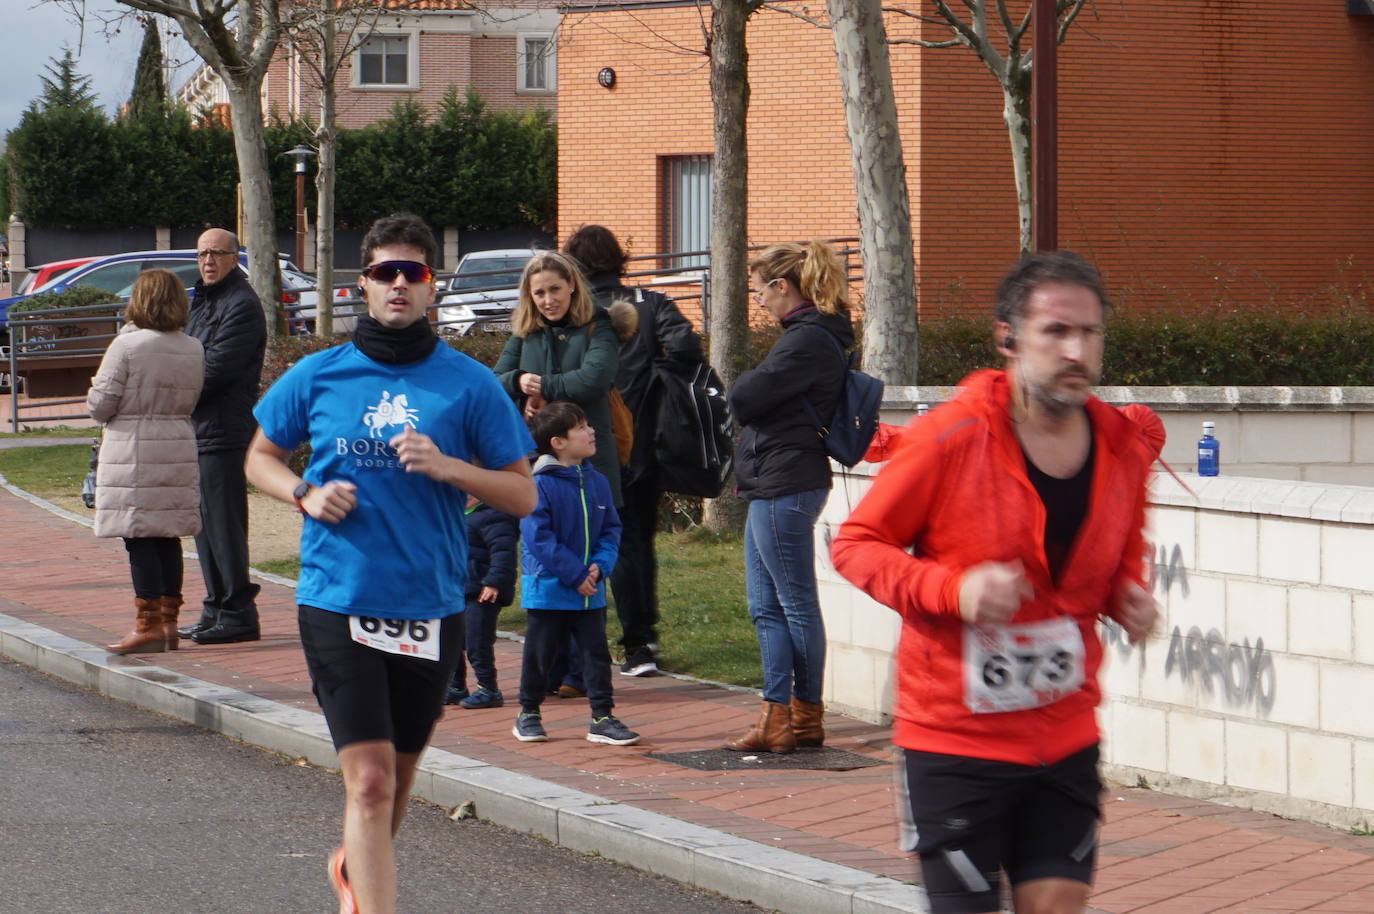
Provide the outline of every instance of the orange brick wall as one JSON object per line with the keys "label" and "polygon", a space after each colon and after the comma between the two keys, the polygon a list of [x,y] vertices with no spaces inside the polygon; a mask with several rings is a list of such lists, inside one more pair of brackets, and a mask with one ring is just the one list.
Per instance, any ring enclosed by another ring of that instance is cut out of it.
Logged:
{"label": "orange brick wall", "polygon": [[[1333,283],[1361,281],[1374,271],[1374,22],[1327,0],[1096,0],[1060,48],[1060,243],[1091,256],[1103,269],[1119,300],[1143,306],[1195,304],[1221,297],[1252,304],[1306,300]],[[711,151],[711,110],[701,22],[696,6],[565,14],[559,47],[560,143],[560,238],[585,221],[604,221],[643,253],[662,248],[657,157]],[[1017,253],[1015,198],[999,91],[991,76],[967,49],[931,50],[894,45],[892,57],[911,198],[922,310],[983,309],[999,274]],[[849,155],[829,33],[766,9],[749,24],[751,74],[749,236],[752,242],[857,233]],[[618,85],[608,92],[594,80],[603,65],[617,69]]]}

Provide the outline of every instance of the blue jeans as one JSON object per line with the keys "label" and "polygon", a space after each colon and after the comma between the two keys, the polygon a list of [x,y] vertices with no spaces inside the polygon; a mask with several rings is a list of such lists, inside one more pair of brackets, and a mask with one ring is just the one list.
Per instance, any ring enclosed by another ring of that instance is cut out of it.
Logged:
{"label": "blue jeans", "polygon": [[749,501],[744,543],[745,579],[750,616],[754,623],[760,647],[764,685],[764,700],[788,705],[792,695],[813,704],[821,701],[826,644],[815,575],[814,528],[829,492],[824,488],[768,499]]}

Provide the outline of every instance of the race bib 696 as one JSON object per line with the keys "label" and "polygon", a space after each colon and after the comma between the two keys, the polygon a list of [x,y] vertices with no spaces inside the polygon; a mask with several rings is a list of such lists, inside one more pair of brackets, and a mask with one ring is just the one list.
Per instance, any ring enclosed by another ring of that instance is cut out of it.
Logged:
{"label": "race bib 696", "polygon": [[416,620],[382,619],[373,617],[349,616],[350,635],[355,642],[385,652],[435,661],[439,661],[439,637],[440,619]]}

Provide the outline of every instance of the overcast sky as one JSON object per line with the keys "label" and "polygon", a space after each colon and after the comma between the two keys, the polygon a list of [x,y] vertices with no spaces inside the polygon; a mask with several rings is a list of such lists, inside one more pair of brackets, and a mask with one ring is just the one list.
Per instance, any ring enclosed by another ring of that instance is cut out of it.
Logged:
{"label": "overcast sky", "polygon": [[[100,22],[89,17],[84,31],[68,12],[65,5],[45,0],[0,0],[0,137],[18,124],[23,111],[41,92],[40,76],[45,74],[51,58],[60,58],[66,45],[77,55],[77,72],[91,78],[91,88],[100,104],[111,113],[129,99],[143,30],[131,20],[117,36],[103,35]],[[119,8],[106,0],[87,0],[88,15],[105,13],[106,17]],[[189,64],[180,67],[169,81],[169,91],[190,75],[193,69]],[[164,53],[173,50],[167,36],[168,20],[162,20]]]}

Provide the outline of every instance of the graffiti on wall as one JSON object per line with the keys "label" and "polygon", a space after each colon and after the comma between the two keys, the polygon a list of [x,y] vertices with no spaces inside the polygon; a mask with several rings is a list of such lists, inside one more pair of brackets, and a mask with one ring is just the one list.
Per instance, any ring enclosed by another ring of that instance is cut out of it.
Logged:
{"label": "graffiti on wall", "polygon": [[[1227,642],[1219,630],[1212,629],[1205,633],[1196,625],[1186,632],[1176,625],[1171,634],[1163,671],[1165,677],[1177,677],[1186,685],[1197,685],[1206,696],[1216,695],[1230,707],[1251,710],[1265,716],[1272,708],[1277,694],[1277,674],[1273,656],[1265,647],[1262,637],[1242,638],[1241,643]],[[1152,592],[1162,601],[1172,589],[1185,598],[1190,595],[1188,573],[1179,544],[1161,545],[1153,550],[1147,566],[1148,583]],[[1113,621],[1104,619],[1102,634],[1104,645],[1125,662],[1135,653],[1142,671],[1146,668],[1145,642],[1131,646],[1123,628]]]}

